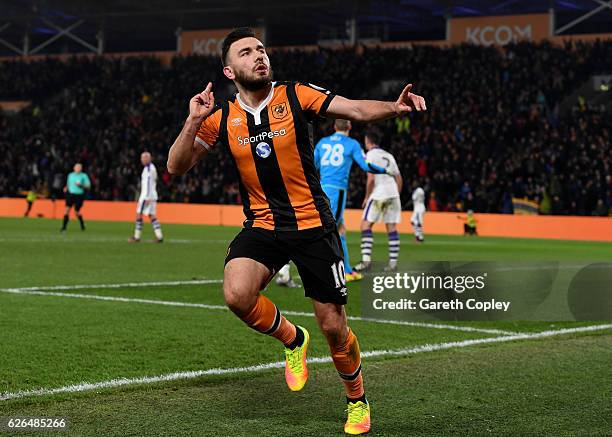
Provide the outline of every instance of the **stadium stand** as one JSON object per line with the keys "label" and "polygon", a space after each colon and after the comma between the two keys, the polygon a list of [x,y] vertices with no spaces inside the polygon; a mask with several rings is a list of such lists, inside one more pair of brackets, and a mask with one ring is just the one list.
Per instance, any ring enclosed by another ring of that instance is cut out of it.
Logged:
{"label": "stadium stand", "polygon": [[[612,204],[612,118],[606,107],[594,107],[572,96],[591,75],[612,72],[612,43],[594,42],[556,46],[549,43],[519,43],[500,49],[464,45],[447,48],[428,46],[389,49],[359,47],[355,50],[275,51],[270,55],[276,79],[308,81],[352,98],[395,98],[402,83],[409,80],[428,101],[429,112],[377,125],[385,146],[395,155],[406,182],[401,198],[408,203],[414,180],[419,182],[429,194],[428,210],[513,213],[512,197],[537,200],[541,214],[608,215]],[[92,180],[91,199],[132,200],[137,196],[140,151],[150,150],[161,171],[160,200],[176,202],[240,203],[233,165],[223,149],[212,154],[188,175],[171,182],[168,173],[162,174],[167,151],[187,114],[187,100],[209,80],[214,82],[217,98],[232,92],[228,81],[223,77],[218,58],[198,56],[176,57],[168,67],[155,57],[113,58],[108,57],[72,58],[65,62],[52,59],[32,62],[12,61],[0,63],[0,100],[31,100],[31,106],[14,115],[0,112],[0,196],[16,196],[34,186],[51,196],[61,197],[65,174],[75,161],[81,161]],[[363,199],[364,175],[353,171],[348,207],[358,207]],[[316,139],[330,132],[332,123],[323,121],[317,125]],[[353,133],[361,142],[366,126],[357,125]]]}

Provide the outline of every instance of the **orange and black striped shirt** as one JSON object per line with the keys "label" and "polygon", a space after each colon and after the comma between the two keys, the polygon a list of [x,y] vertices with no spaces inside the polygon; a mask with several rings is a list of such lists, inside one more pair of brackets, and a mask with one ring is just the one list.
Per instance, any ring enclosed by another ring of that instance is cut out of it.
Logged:
{"label": "orange and black striped shirt", "polygon": [[315,117],[324,115],[334,95],[328,91],[312,85],[293,82],[273,82],[271,92],[258,108],[249,108],[238,95],[216,106],[212,113],[203,121],[196,135],[196,141],[208,148],[221,143],[227,148],[238,171],[239,187],[246,218],[244,226],[262,228],[270,230],[299,230],[321,227],[327,230],[335,226],[329,202],[322,189],[314,162],[311,124]]}

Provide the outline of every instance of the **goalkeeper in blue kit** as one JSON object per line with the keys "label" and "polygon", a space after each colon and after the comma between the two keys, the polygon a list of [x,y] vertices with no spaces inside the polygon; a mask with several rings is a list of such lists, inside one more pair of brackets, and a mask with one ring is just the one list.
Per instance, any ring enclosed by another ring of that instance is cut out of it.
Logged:
{"label": "goalkeeper in blue kit", "polygon": [[353,161],[363,170],[370,173],[379,174],[388,173],[385,168],[366,162],[365,155],[358,141],[350,137],[351,122],[347,120],[337,119],[334,124],[335,134],[322,138],[317,144],[314,152],[315,164],[320,172],[321,185],[330,202],[331,206],[338,228],[344,253],[344,263],[347,282],[361,279],[361,274],[353,270],[350,264],[349,255],[346,240],[346,230],[343,219],[349,185],[349,177]]}

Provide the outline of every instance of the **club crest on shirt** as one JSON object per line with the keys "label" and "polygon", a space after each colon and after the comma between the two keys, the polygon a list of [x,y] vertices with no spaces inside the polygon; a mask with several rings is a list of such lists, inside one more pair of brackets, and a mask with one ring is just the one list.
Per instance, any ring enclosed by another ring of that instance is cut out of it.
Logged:
{"label": "club crest on shirt", "polygon": [[287,107],[286,102],[284,102],[279,104],[272,106],[272,113],[274,118],[277,119],[283,119],[287,114]]}
{"label": "club crest on shirt", "polygon": [[235,118],[231,119],[231,125],[235,127],[240,125],[242,122],[242,118],[240,117]]}

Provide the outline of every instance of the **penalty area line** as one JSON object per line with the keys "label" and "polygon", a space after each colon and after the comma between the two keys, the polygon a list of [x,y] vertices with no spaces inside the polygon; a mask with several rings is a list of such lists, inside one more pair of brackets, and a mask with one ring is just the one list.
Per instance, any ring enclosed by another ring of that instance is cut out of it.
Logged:
{"label": "penalty area line", "polygon": [[[149,376],[133,378],[120,378],[92,383],[88,382],[53,388],[46,388],[0,393],[0,401],[4,401],[21,398],[47,396],[65,393],[75,393],[101,389],[115,388],[125,386],[140,385],[191,379],[215,375],[232,375],[246,373],[257,373],[270,369],[281,368],[286,364],[282,361],[277,361],[250,366],[227,368],[215,368],[204,370],[177,372],[155,376]],[[612,329],[612,324],[603,324],[581,327],[546,331],[534,333],[527,333],[508,336],[493,337],[433,344],[426,344],[414,347],[400,349],[365,351],[361,354],[362,358],[372,358],[388,356],[400,356],[466,347],[484,344],[492,344],[523,340],[530,340],[584,332],[592,332]],[[308,358],[310,364],[332,362],[331,356]]]}
{"label": "penalty area line", "polygon": [[[66,293],[51,290],[66,290],[139,287],[166,285],[175,285],[212,284],[221,283],[221,280],[200,280],[194,281],[153,282],[143,283],[84,285],[65,285],[44,287],[12,288],[0,289],[0,292],[14,294],[59,297],[128,303],[148,304],[181,307],[201,308],[211,310],[229,310],[226,306],[220,305],[148,299],[73,293]],[[480,333],[496,335],[516,335],[516,332],[495,329],[479,328],[467,326],[393,320],[370,318],[348,315],[347,320],[354,321],[416,327],[421,328],[449,330],[474,333]],[[314,313],[294,311],[282,311],[283,315],[299,317],[314,317]]]}
{"label": "penalty area line", "polygon": [[161,286],[195,285],[218,284],[223,283],[223,279],[203,279],[199,280],[187,280],[144,282],[100,284],[84,284],[66,285],[44,286],[9,288],[0,289],[0,291],[7,292],[13,292],[42,291],[65,290],[99,289],[133,288]]}

